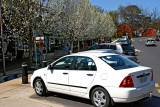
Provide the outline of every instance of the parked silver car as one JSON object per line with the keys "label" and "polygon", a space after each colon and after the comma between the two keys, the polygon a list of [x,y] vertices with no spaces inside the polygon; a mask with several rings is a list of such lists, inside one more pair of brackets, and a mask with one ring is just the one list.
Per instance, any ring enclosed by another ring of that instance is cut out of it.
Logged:
{"label": "parked silver car", "polygon": [[95,53],[93,52],[98,53],[102,53],[100,52],[105,53],[114,53],[120,55],[133,61],[137,63],[138,63],[137,60],[136,56],[131,56],[125,55],[121,53],[111,49],[95,49],[97,50],[93,50],[78,52],[81,53],[86,52],[91,53]]}
{"label": "parked silver car", "polygon": [[96,44],[88,48],[88,50],[104,49],[112,49],[116,51],[124,54],[127,55],[135,56],[135,53],[134,46],[128,44],[122,43],[99,43],[101,44]]}

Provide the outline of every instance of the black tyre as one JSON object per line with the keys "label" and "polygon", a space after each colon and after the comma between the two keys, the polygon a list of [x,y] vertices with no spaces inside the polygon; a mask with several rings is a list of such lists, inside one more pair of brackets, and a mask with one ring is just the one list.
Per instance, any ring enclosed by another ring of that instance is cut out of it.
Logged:
{"label": "black tyre", "polygon": [[34,88],[37,95],[42,96],[46,95],[46,88],[44,82],[43,83],[42,79],[36,79],[34,83]]}
{"label": "black tyre", "polygon": [[91,98],[92,102],[95,107],[110,107],[111,105],[111,99],[107,91],[104,89],[100,87],[98,87],[94,89],[91,94]]}

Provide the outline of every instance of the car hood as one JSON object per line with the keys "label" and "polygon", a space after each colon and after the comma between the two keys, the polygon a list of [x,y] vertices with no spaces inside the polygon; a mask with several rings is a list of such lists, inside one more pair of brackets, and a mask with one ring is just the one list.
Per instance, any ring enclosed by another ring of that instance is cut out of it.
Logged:
{"label": "car hood", "polygon": [[46,73],[48,68],[49,67],[44,67],[46,68],[42,68],[35,71],[34,72],[33,74],[39,76]]}

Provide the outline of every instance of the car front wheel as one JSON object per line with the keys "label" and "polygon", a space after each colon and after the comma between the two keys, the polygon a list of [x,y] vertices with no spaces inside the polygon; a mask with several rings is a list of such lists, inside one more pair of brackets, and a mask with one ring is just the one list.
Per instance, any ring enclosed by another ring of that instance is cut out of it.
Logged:
{"label": "car front wheel", "polygon": [[104,89],[100,87],[97,88],[96,88],[92,91],[91,98],[92,102],[95,107],[110,107],[111,105],[111,99],[107,91]]}
{"label": "car front wheel", "polygon": [[37,95],[42,96],[46,95],[46,89],[45,85],[42,80],[43,79],[37,79],[34,84],[34,88]]}

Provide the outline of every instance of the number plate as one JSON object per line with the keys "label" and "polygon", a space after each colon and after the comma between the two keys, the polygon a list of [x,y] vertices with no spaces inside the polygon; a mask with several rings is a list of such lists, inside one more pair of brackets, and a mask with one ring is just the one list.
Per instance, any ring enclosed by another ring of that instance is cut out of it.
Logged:
{"label": "number plate", "polygon": [[142,77],[144,78],[140,78],[140,83],[148,82],[147,81],[147,77]]}
{"label": "number plate", "polygon": [[132,55],[134,53],[132,52],[128,52],[129,55]]}

